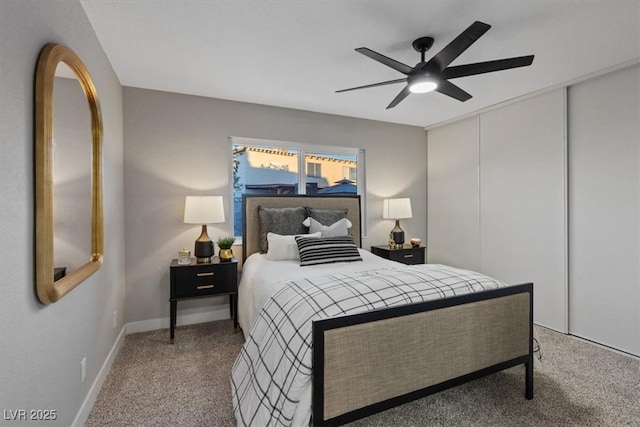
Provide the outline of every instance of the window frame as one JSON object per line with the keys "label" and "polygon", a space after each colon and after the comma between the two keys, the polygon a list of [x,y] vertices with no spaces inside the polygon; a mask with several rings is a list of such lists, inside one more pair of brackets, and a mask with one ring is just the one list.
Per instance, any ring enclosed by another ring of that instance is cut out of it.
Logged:
{"label": "window frame", "polygon": [[[285,148],[293,150],[297,150],[298,160],[298,195],[306,195],[307,172],[305,159],[307,154],[313,154],[348,155],[356,157],[356,178],[357,187],[356,194],[360,195],[361,199],[361,227],[362,239],[366,238],[366,218],[365,155],[365,150],[361,148],[297,142],[264,139],[244,137],[228,136],[229,146],[229,181],[230,203],[226,210],[229,215],[231,225],[231,233],[236,234],[233,225],[235,218],[234,206],[233,165],[233,145],[256,146],[267,148]],[[237,235],[236,239],[241,241],[242,235]]]}

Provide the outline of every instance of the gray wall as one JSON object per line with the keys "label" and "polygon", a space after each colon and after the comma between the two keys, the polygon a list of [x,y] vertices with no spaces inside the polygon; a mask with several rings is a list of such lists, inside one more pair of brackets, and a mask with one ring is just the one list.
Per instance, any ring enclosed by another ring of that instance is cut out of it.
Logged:
{"label": "gray wall", "polygon": [[[251,104],[125,87],[124,94],[125,164],[126,272],[126,322],[150,321],[133,329],[140,330],[168,325],[169,272],[168,265],[182,247],[193,249],[193,244],[199,233],[199,227],[183,223],[184,196],[192,194],[222,195],[228,213],[230,192],[229,183],[231,152],[228,137],[233,136],[362,148],[366,149],[367,235],[362,247],[386,243],[394,222],[382,219],[382,199],[395,196],[411,197],[414,219],[401,221],[408,236],[426,237],[426,134],[423,128]],[[179,303],[177,324],[208,319],[197,315],[207,312],[215,318],[228,318],[227,298],[221,297]],[[209,233],[212,238],[232,232],[232,223],[228,219],[226,223],[209,226]]]}
{"label": "gray wall", "polygon": [[[78,1],[41,1],[1,0],[0,5],[0,142],[1,146],[0,167],[1,202],[0,221],[0,409],[52,409],[57,411],[57,421],[45,425],[70,426],[123,326],[120,320],[116,329],[112,323],[114,309],[123,313],[124,283],[122,89]],[[68,46],[78,54],[91,73],[99,93],[104,123],[104,172],[105,246],[104,265],[98,272],[58,302],[46,306],[38,303],[34,287],[33,125],[34,110],[33,95],[35,66],[40,51],[47,42],[57,42]],[[87,380],[80,384],[80,360],[87,357]],[[14,424],[3,419],[3,425]],[[15,425],[28,425],[24,420]]]}

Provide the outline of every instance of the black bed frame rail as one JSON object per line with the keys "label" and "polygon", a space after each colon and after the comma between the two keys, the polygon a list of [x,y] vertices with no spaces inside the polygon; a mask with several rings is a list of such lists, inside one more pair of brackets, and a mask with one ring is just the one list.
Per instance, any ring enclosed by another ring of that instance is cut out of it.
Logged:
{"label": "black bed frame rail", "polygon": [[[533,283],[521,284],[448,298],[405,305],[377,310],[351,315],[320,320],[313,322],[313,383],[312,412],[319,415],[313,417],[313,426],[327,426],[342,425],[409,402],[520,364],[524,364],[526,369],[525,380],[525,399],[533,399],[533,360],[534,356],[533,335]],[[424,312],[512,295],[520,293],[529,293],[529,350],[528,354],[421,389],[358,409],[327,420],[323,420],[324,408],[324,332],[333,329]]]}

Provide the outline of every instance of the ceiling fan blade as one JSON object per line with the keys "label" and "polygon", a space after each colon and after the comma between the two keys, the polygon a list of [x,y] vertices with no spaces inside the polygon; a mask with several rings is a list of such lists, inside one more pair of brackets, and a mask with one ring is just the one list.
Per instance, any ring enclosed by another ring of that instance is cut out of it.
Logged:
{"label": "ceiling fan blade", "polygon": [[393,84],[404,82],[406,82],[407,78],[403,78],[394,80],[371,84],[355,87],[339,90],[338,90],[334,93],[339,93],[349,91],[367,88],[375,87]]}
{"label": "ceiling fan blade", "polygon": [[387,109],[393,108],[397,105],[405,98],[410,94],[409,85],[408,85],[403,88],[403,89],[392,101],[386,108]]}
{"label": "ceiling fan blade", "polygon": [[440,80],[436,89],[436,91],[454,98],[463,102],[473,97],[471,95],[459,87],[452,83],[446,80]]}
{"label": "ceiling fan blade", "polygon": [[468,64],[446,68],[441,74],[444,79],[451,79],[468,76],[486,73],[531,65],[535,55],[530,55],[528,56],[523,56],[491,61]]}
{"label": "ceiling fan blade", "polygon": [[374,60],[379,62],[400,72],[406,75],[413,71],[413,68],[407,65],[385,56],[381,54],[367,48],[363,47],[354,49],[358,52]]}
{"label": "ceiling fan blade", "polygon": [[487,31],[492,27],[488,24],[477,21],[472,24],[438,53],[428,61],[428,64],[432,64],[437,66],[439,70],[444,70],[447,66],[476,41]]}

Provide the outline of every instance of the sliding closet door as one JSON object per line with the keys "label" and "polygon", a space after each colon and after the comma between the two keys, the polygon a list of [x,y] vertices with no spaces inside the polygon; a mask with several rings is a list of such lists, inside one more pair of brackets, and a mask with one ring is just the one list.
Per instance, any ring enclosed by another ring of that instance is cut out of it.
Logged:
{"label": "sliding closet door", "polygon": [[569,329],[570,333],[635,354],[640,355],[640,175],[640,109],[639,105],[640,67],[636,66],[572,86],[569,90],[569,254],[570,277],[569,288]]}
{"label": "sliding closet door", "polygon": [[428,131],[428,231],[427,250],[429,263],[440,263],[475,270],[479,269],[478,188],[478,151],[479,147],[478,134],[478,116]]}
{"label": "sliding closet door", "polygon": [[566,225],[565,94],[562,89],[481,114],[480,119],[480,271],[509,283],[534,282],[534,321],[538,324],[566,333]]}

